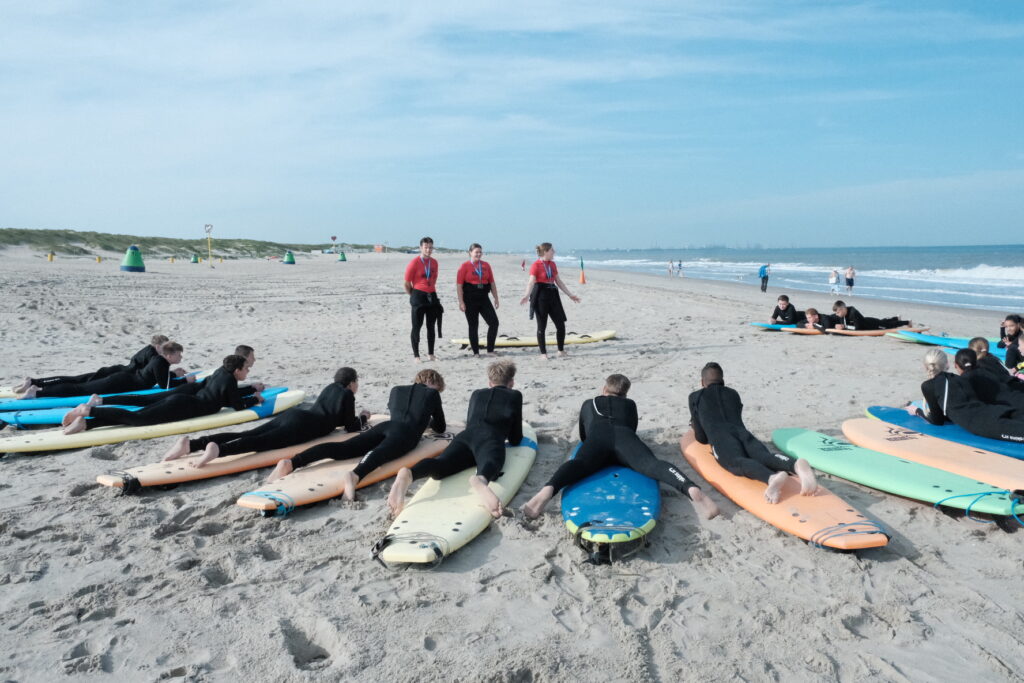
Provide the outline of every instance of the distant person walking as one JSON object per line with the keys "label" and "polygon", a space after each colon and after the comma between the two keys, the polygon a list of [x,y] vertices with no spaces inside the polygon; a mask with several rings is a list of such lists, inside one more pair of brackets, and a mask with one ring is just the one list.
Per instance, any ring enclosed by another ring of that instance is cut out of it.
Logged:
{"label": "distant person walking", "polygon": [[854,284],[854,279],[856,275],[856,271],[851,264],[845,271],[845,278],[846,292],[851,295],[853,290]]}
{"label": "distant person walking", "polygon": [[840,277],[837,269],[833,269],[830,274],[828,279],[829,287],[830,294],[840,295]]}
{"label": "distant person walking", "polygon": [[761,280],[761,291],[766,293],[769,278],[770,274],[770,264],[765,264],[760,267],[758,274]]}

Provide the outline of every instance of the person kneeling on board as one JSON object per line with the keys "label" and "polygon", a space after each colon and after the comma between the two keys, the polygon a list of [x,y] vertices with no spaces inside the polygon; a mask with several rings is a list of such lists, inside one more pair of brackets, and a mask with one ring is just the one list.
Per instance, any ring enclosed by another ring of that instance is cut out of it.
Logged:
{"label": "person kneeling on board", "polygon": [[41,387],[31,386],[22,394],[22,399],[53,397],[68,397],[120,393],[150,389],[156,385],[163,389],[171,388],[187,382],[194,382],[195,378],[179,367],[171,371],[171,365],[181,363],[183,347],[176,342],[168,341],[161,345],[160,352],[152,357],[143,368],[133,371],[119,371],[104,377],[80,383],[54,383]]}
{"label": "person kneeling on board", "polygon": [[788,296],[784,294],[778,296],[777,303],[770,318],[770,324],[795,325],[806,321],[805,313],[797,310],[791,303]]}
{"label": "person kneeling on board", "polygon": [[637,435],[638,415],[635,402],[625,397],[632,383],[622,374],[613,374],[607,377],[600,395],[585,402],[581,408],[579,418],[579,433],[581,444],[575,457],[564,462],[545,485],[522,509],[526,517],[532,519],[539,516],[553,496],[564,488],[612,465],[622,465],[676,489],[690,499],[694,507],[703,518],[710,519],[720,514],[717,505],[671,463],[656,458],[651,450]]}
{"label": "person kneeling on board", "polygon": [[843,301],[837,300],[833,306],[834,317],[837,321],[833,328],[841,330],[856,330],[865,331],[885,329],[892,329],[911,326],[911,321],[901,320],[897,317],[880,319],[863,316],[855,307],[846,305]]}
{"label": "person kneeling on board", "polygon": [[794,474],[800,479],[802,495],[813,495],[818,489],[816,478],[808,462],[803,459],[795,459],[783,454],[771,453],[745,426],[742,420],[742,404],[739,393],[725,385],[723,371],[719,363],[709,362],[701,371],[701,389],[689,394],[689,407],[694,435],[698,442],[712,445],[712,453],[720,465],[732,474],[766,482],[765,498],[769,503],[776,504],[789,474]]}
{"label": "person kneeling on board", "polygon": [[127,365],[114,365],[101,368],[95,372],[72,376],[56,376],[33,378],[26,378],[23,384],[14,390],[18,393],[22,393],[28,390],[30,386],[42,387],[57,384],[79,384],[104,378],[119,372],[128,372],[132,373],[142,370],[155,356],[159,355],[161,346],[170,340],[165,335],[157,334],[151,338],[150,343],[134,354]]}
{"label": "person kneeling on board", "polygon": [[442,377],[436,370],[426,369],[416,374],[413,384],[393,387],[390,393],[388,405],[390,419],[347,441],[321,444],[308,449],[289,459],[281,460],[266,481],[271,483],[300,468],[325,459],[341,460],[362,458],[353,470],[343,475],[343,497],[350,501],[355,499],[355,491],[359,481],[378,467],[415,449],[428,425],[435,433],[444,433],[446,425],[440,394],[446,386]]}
{"label": "person kneeling on board", "polygon": [[209,378],[205,379],[199,391],[194,394],[172,394],[153,404],[137,411],[132,411],[121,408],[83,404],[70,411],[72,421],[64,429],[64,434],[73,434],[84,430],[103,426],[116,425],[143,426],[173,422],[216,413],[223,407],[229,407],[239,411],[264,402],[259,392],[246,397],[237,384],[246,378],[248,371],[245,358],[233,354],[224,358],[222,365]]}
{"label": "person kneeling on board", "polygon": [[426,477],[441,479],[475,466],[477,473],[470,478],[470,485],[493,517],[500,517],[503,511],[501,502],[487,484],[499,477],[505,461],[505,440],[514,448],[522,442],[522,394],[513,388],[516,367],[511,361],[498,361],[490,364],[487,369],[489,388],[475,390],[471,396],[467,413],[466,427],[439,456],[422,460],[411,468],[400,468],[390,492],[387,503],[395,516],[403,509],[407,490],[414,480]]}
{"label": "person kneeling on board", "polygon": [[327,435],[340,426],[349,432],[360,432],[365,425],[369,416],[368,411],[363,411],[357,416],[355,412],[355,393],[358,389],[358,374],[352,367],[342,367],[335,373],[333,382],[322,390],[312,408],[293,408],[255,428],[241,432],[227,432],[191,439],[187,436],[181,437],[164,457],[164,461],[174,460],[193,452],[203,450],[203,455],[191,464],[199,469],[217,457],[284,448]]}
{"label": "person kneeling on board", "polygon": [[[907,413],[922,417],[931,423],[940,426],[949,421],[976,435],[996,439],[1024,443],[1024,412],[1006,404],[987,405],[981,401],[966,378],[947,372],[948,364],[945,352],[938,348],[933,348],[926,353],[924,361],[925,372],[930,376],[920,387],[926,404],[924,411],[910,403],[906,407]],[[958,351],[956,357],[957,369],[961,373],[977,365],[976,356],[971,349]]]}

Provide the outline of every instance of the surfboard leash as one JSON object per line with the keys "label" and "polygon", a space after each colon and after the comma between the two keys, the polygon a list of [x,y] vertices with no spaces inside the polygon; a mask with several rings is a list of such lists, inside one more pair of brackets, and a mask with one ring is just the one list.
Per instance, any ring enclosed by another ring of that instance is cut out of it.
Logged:
{"label": "surfboard leash", "polygon": [[440,565],[450,553],[450,547],[446,539],[426,532],[412,532],[408,533],[387,534],[371,547],[371,559],[376,561],[383,567],[390,569],[395,569],[379,557],[384,549],[393,544],[401,542],[418,543],[423,547],[430,547],[436,556],[428,567],[432,569]]}
{"label": "surfboard leash", "polygon": [[[253,491],[243,495],[265,498],[270,500],[275,503],[274,517],[282,517],[286,516],[295,509],[296,505],[293,498],[282,492],[258,491]],[[265,510],[261,511],[265,516],[269,516]]]}
{"label": "surfboard leash", "polygon": [[933,505],[937,509],[948,500],[965,497],[974,497],[965,510],[965,514],[966,518],[977,523],[982,523],[989,524],[996,522],[993,520],[984,520],[975,518],[971,516],[971,511],[974,505],[986,497],[992,495],[1006,495],[1011,497],[1010,515],[1024,526],[1024,522],[1018,517],[1015,508],[1020,502],[1021,495],[1024,495],[1024,491],[1020,490],[1012,491],[1008,490],[997,490],[975,493],[960,494],[949,496],[940,500]]}

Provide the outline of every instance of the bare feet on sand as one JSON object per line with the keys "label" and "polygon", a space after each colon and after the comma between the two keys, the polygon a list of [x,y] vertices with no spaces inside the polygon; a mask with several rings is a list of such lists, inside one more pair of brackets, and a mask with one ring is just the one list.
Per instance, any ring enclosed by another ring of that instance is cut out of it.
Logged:
{"label": "bare feet on sand", "polygon": [[481,499],[485,508],[495,518],[501,517],[503,512],[503,507],[501,502],[493,491],[489,487],[486,481],[479,475],[473,475],[470,479],[470,486]]}
{"label": "bare feet on sand", "polygon": [[770,476],[768,480],[768,485],[765,491],[765,498],[768,503],[773,504],[777,504],[781,495],[781,491],[788,477],[788,473],[779,471]]}
{"label": "bare feet on sand", "polygon": [[211,442],[207,444],[207,445],[202,456],[190,464],[191,467],[196,468],[201,468],[219,456],[219,444]]}
{"label": "bare feet on sand", "polygon": [[387,502],[393,516],[397,516],[404,507],[406,493],[413,482],[410,468],[402,467],[395,477],[395,481],[388,495]]}
{"label": "bare feet on sand", "polygon": [[189,453],[189,436],[181,436],[166,453],[162,461],[165,462],[172,461],[181,458]]}
{"label": "bare feet on sand", "polygon": [[794,467],[795,471],[801,482],[801,495],[808,496],[816,494],[818,487],[815,474],[809,464],[805,459],[798,459],[795,463]]}
{"label": "bare feet on sand", "polygon": [[84,431],[86,427],[86,422],[84,417],[76,417],[71,423],[64,428],[63,433],[66,435],[72,435]]}
{"label": "bare feet on sand", "polygon": [[358,480],[354,472],[350,471],[342,475],[343,493],[344,499],[348,501],[355,501],[355,492],[358,482]]}
{"label": "bare feet on sand", "polygon": [[265,483],[272,483],[290,474],[293,470],[293,466],[290,459],[283,459],[278,462],[275,468],[267,478],[266,477]]}
{"label": "bare feet on sand", "polygon": [[554,497],[554,490],[552,486],[545,486],[521,508],[527,519],[535,519],[541,515],[549,501]]}
{"label": "bare feet on sand", "polygon": [[718,506],[696,486],[691,486],[687,492],[693,505],[703,519],[709,520],[719,515],[720,512]]}

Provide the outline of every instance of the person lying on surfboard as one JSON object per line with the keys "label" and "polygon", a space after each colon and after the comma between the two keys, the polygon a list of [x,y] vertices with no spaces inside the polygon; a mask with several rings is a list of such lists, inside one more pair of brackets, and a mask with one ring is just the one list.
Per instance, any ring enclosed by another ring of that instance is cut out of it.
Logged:
{"label": "person lying on surfboard", "polygon": [[343,495],[346,500],[354,500],[356,487],[361,479],[381,465],[395,459],[416,448],[425,430],[429,427],[436,433],[443,433],[447,427],[440,394],[445,388],[444,378],[434,369],[424,369],[417,373],[413,384],[393,387],[390,393],[388,405],[390,419],[345,442],[320,444],[297,454],[293,458],[281,460],[265,482],[271,483],[289,474],[294,470],[325,459],[341,460],[363,458],[356,467],[343,475]]}
{"label": "person lying on surfboard", "polygon": [[488,388],[475,390],[470,397],[465,430],[455,436],[451,444],[438,457],[424,459],[411,468],[401,468],[390,491],[387,502],[393,514],[397,516],[404,506],[407,491],[413,481],[426,477],[441,479],[474,466],[477,473],[470,478],[470,486],[493,517],[500,517],[503,511],[501,501],[489,487],[489,483],[499,477],[505,461],[505,442],[514,447],[522,442],[522,394],[513,388],[516,366],[510,361],[496,361],[487,367]]}
{"label": "person lying on surfboard", "polygon": [[721,466],[732,474],[766,482],[765,499],[772,504],[778,503],[783,485],[790,474],[794,474],[800,479],[802,495],[813,495],[818,487],[814,472],[807,461],[778,453],[771,453],[745,426],[742,420],[742,403],[738,392],[724,385],[724,372],[718,363],[708,362],[701,371],[701,389],[690,394],[688,402],[695,439],[702,444],[711,444],[713,455]]}
{"label": "person lying on surfboard", "polygon": [[815,329],[821,332],[834,328],[837,323],[835,316],[827,314],[821,314],[814,308],[809,308],[804,312],[805,318],[802,324],[808,329]]}
{"label": "person lying on surfboard", "polygon": [[656,458],[651,450],[637,435],[638,415],[635,402],[626,397],[632,382],[622,374],[611,374],[606,379],[600,395],[583,403],[579,417],[579,435],[582,443],[575,457],[564,462],[540,491],[523,506],[522,511],[527,518],[532,519],[539,516],[553,496],[564,488],[612,465],[621,465],[674,488],[686,496],[703,519],[710,519],[720,514],[717,505],[701,491],[699,487],[669,462]]}
{"label": "person lying on surfboard", "polygon": [[196,451],[203,451],[202,457],[191,463],[192,467],[201,468],[215,458],[249,452],[274,450],[302,443],[329,434],[339,426],[350,432],[360,432],[368,421],[369,413],[364,410],[357,416],[355,410],[355,395],[359,384],[357,371],[350,367],[341,367],[334,375],[332,383],[323,389],[311,408],[293,408],[255,428],[241,432],[227,432],[191,439],[187,436],[180,437],[166,454],[162,461],[172,461]]}
{"label": "person lying on surfboard", "polygon": [[21,386],[15,388],[15,393],[24,393],[31,386],[42,387],[54,384],[79,384],[103,378],[119,372],[135,372],[142,369],[158,354],[162,345],[169,340],[165,335],[157,334],[151,338],[150,343],[134,354],[127,365],[114,365],[101,368],[95,372],[72,376],[56,376],[32,378],[26,378]]}
{"label": "person lying on surfboard", "polygon": [[771,314],[770,324],[776,324],[793,325],[805,321],[805,314],[797,309],[791,304],[788,296],[784,294],[778,297],[776,306]]}
{"label": "person lying on surfboard", "polygon": [[897,317],[880,319],[863,316],[855,307],[846,305],[843,301],[837,300],[833,306],[833,316],[836,320],[835,329],[844,330],[868,330],[891,329],[902,327],[909,327],[913,324],[908,320],[901,320]]}
{"label": "person lying on surfboard", "polygon": [[1021,383],[1013,378],[1004,371],[999,375],[992,374],[987,368],[982,368],[974,350],[967,348],[958,350],[955,355],[954,364],[961,375],[968,383],[979,400],[988,405],[996,405],[1011,406],[1019,411],[1024,415],[1024,392],[1011,390],[1010,382]]}
{"label": "person lying on surfboard", "polygon": [[233,354],[223,358],[222,366],[203,382],[199,391],[194,394],[172,394],[151,405],[136,411],[113,407],[94,406],[89,403],[80,405],[68,413],[73,419],[64,429],[64,434],[69,435],[97,427],[113,425],[144,426],[177,421],[217,413],[223,406],[241,410],[263,403],[263,398],[259,392],[247,397],[239,388],[238,383],[246,378],[248,373],[247,360],[241,356]]}

